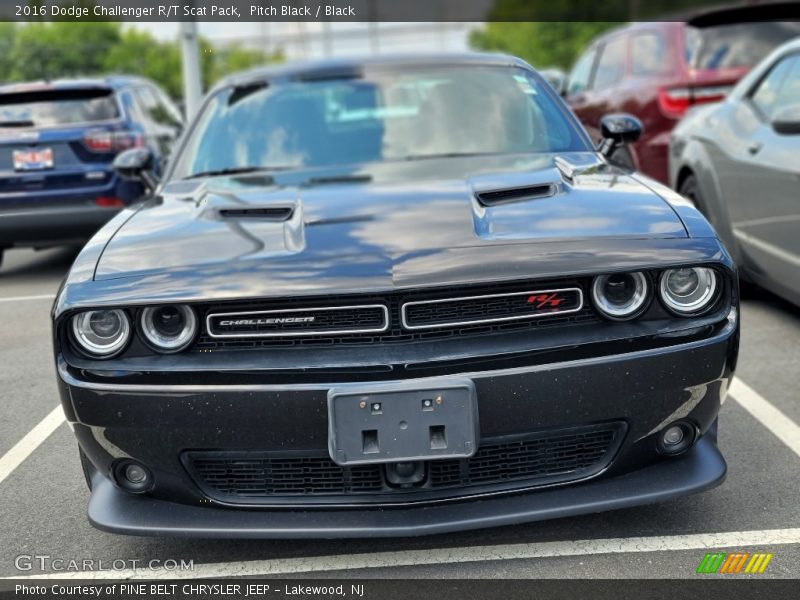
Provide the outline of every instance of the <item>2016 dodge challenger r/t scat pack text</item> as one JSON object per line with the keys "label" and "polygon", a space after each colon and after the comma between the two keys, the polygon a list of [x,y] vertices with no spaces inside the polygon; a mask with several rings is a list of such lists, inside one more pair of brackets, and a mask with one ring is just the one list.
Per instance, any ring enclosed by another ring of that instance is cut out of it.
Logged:
{"label": "2016 dodge challenger r/t scat pack text", "polygon": [[717,416],[735,367],[738,344],[738,287],[734,263],[707,222],[690,203],[664,186],[606,161],[617,146],[635,140],[642,126],[628,114],[609,115],[602,120],[603,141],[597,149],[549,85],[523,61],[495,54],[308,63],[238,74],[213,89],[159,179],[147,148],[128,149],[114,161],[120,176],[139,179],[150,191],[147,199],[119,213],[82,249],[53,306],[55,353],[62,403],[77,438],[90,493],[89,520],[102,530],[132,534],[250,537],[324,537],[413,535],[531,521],[661,501],[711,488],[724,480],[726,465],[717,447]]}

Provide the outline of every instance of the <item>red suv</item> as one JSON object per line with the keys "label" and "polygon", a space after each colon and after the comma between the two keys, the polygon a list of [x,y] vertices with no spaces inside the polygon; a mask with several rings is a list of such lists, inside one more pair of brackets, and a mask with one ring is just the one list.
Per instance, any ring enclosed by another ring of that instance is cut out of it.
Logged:
{"label": "red suv", "polygon": [[668,183],[668,145],[670,133],[676,123],[692,105],[721,100],[737,80],[781,43],[800,34],[800,22],[747,22],[754,14],[751,7],[704,14],[686,22],[648,22],[636,23],[613,31],[595,40],[575,63],[564,89],[565,98],[594,139],[599,139],[599,121],[606,113],[625,112],[638,116],[644,126],[643,134],[635,144],[624,147],[613,157],[615,161],[638,170],[663,183]]}

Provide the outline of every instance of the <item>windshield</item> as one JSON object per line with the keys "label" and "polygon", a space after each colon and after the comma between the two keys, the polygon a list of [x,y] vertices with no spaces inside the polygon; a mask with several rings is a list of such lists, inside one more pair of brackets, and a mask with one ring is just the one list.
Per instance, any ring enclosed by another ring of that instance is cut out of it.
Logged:
{"label": "windshield", "polygon": [[0,127],[7,126],[46,127],[77,124],[115,119],[119,117],[118,106],[110,90],[44,90],[1,94],[0,99]]}
{"label": "windshield", "polygon": [[414,69],[368,73],[359,78],[253,84],[249,87],[227,88],[217,93],[206,107],[176,163],[172,178],[185,178],[195,174],[253,168],[284,168],[346,164],[374,161],[410,160],[436,156],[581,151],[590,149],[572,119],[544,82],[521,69],[505,67],[478,67],[474,66]]}

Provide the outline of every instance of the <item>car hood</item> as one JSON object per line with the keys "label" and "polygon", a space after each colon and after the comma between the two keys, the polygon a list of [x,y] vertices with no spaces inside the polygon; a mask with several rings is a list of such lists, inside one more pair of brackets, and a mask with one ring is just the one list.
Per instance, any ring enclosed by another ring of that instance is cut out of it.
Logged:
{"label": "car hood", "polygon": [[[415,284],[423,274],[430,282],[465,281],[530,275],[514,272],[513,262],[521,256],[547,255],[554,244],[573,256],[573,266],[594,247],[619,248],[622,241],[686,239],[687,233],[673,206],[636,178],[603,163],[592,153],[553,156],[482,157],[364,165],[357,168],[298,171],[182,181],[165,185],[160,197],[144,205],[111,236],[96,265],[94,280],[118,280],[140,277],[151,283],[215,289],[218,296],[236,297],[253,288],[252,293],[297,293],[307,289],[361,290],[399,287]],[[478,196],[488,192],[490,205],[484,205]]]}

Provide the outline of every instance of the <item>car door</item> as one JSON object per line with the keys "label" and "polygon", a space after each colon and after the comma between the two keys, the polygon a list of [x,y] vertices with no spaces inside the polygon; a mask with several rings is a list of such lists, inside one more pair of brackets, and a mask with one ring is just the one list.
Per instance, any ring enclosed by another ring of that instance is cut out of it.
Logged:
{"label": "car door", "polygon": [[793,106],[800,107],[800,52],[780,58],[766,75],[740,102],[731,115],[731,128],[735,134],[729,153],[737,185],[728,187],[726,198],[733,233],[750,269],[783,287],[789,287],[795,294],[800,294],[800,159],[800,134],[777,133],[772,124],[774,117],[783,109]]}

